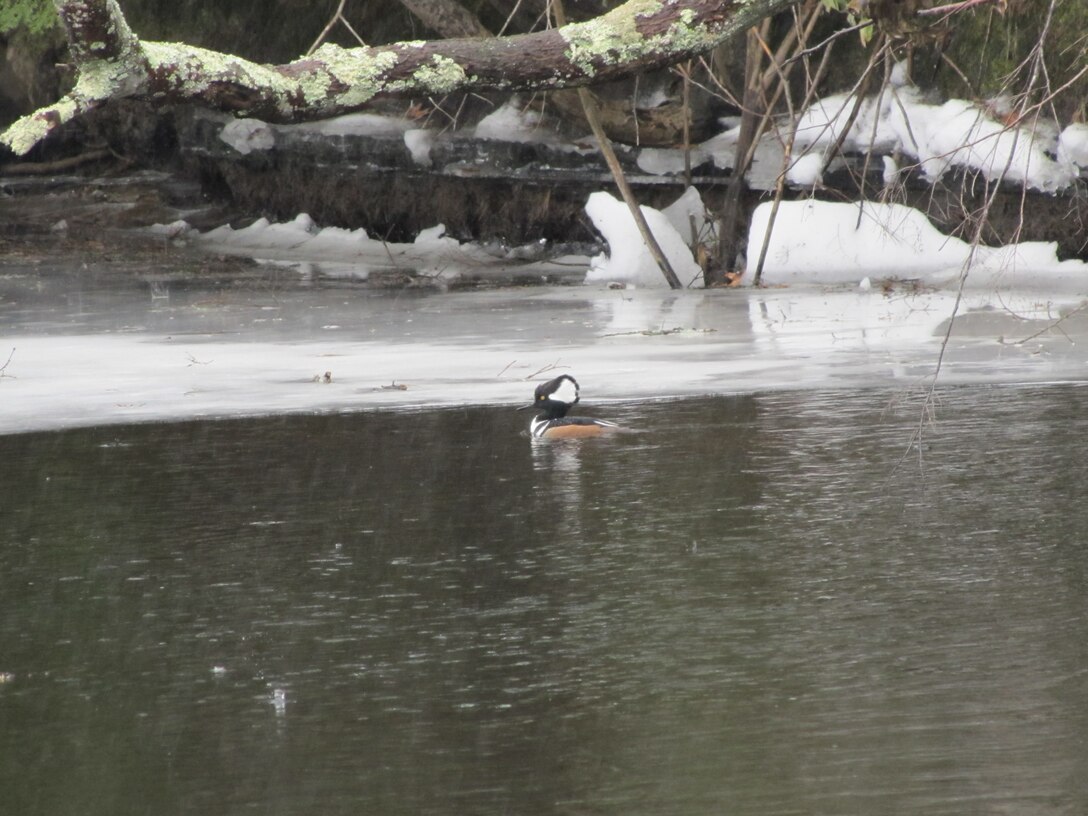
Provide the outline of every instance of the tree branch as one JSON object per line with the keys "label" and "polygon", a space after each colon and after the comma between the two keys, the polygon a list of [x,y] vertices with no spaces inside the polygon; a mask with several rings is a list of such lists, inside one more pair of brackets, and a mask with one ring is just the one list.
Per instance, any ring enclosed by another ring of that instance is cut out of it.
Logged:
{"label": "tree branch", "polygon": [[489,39],[454,39],[346,49],[326,43],[313,54],[283,65],[260,65],[240,58],[183,44],[140,41],[130,30],[116,0],[54,0],[67,32],[78,79],[72,91],[57,102],[15,122],[0,138],[16,154],[24,154],[63,124],[115,99],[135,98],[159,105],[189,102],[278,124],[319,119],[356,111],[375,99],[478,89],[525,90],[583,86],[678,62],[700,53],[797,0],[631,0],[596,19],[531,34]]}

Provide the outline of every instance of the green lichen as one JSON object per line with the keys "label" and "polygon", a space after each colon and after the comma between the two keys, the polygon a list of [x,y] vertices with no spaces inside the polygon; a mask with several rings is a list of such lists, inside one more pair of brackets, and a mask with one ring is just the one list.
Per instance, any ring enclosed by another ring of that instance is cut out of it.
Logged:
{"label": "green lichen", "polygon": [[24,155],[32,149],[36,144],[47,136],[50,130],[50,126],[43,118],[35,116],[28,116],[18,120],[9,127],[0,137],[0,142],[7,146],[17,155]]}
{"label": "green lichen", "polygon": [[[276,100],[277,107],[285,114],[293,110],[287,95],[298,92],[300,84],[267,66],[247,61],[238,57],[180,43],[148,42],[141,45],[152,70],[169,76],[172,83],[171,93],[196,99],[216,84],[231,83],[253,88],[261,88],[262,92]],[[165,96],[168,91],[157,91],[155,97]]]}
{"label": "green lichen", "polygon": [[[686,9],[681,12],[679,20],[672,25],[662,39],[664,44],[672,51],[689,53],[707,49],[709,42],[709,33],[705,26],[695,25],[696,13],[690,9]],[[734,27],[736,31],[750,24],[745,23]],[[724,32],[718,32],[717,39],[722,36]]]}
{"label": "green lichen", "polygon": [[81,112],[81,106],[71,97],[67,95],[51,106],[19,119],[0,135],[0,142],[6,145],[17,155],[24,155],[47,136],[58,126],[72,119]]}
{"label": "green lichen", "polygon": [[397,63],[396,52],[358,48],[348,49],[326,43],[307,60],[296,64],[300,69],[289,74],[270,66],[251,62],[237,57],[182,44],[168,43],[143,43],[144,50],[153,68],[170,76],[173,81],[173,93],[189,97],[198,97],[216,83],[231,82],[245,87],[260,88],[283,116],[289,117],[299,106],[330,110],[363,105],[383,88],[382,77]]}
{"label": "green lichen", "polygon": [[452,59],[438,55],[433,55],[430,64],[424,64],[414,71],[410,78],[390,84],[390,89],[394,89],[400,86],[407,88],[422,86],[425,90],[435,93],[446,93],[463,86],[467,78],[464,69]]}
{"label": "green lichen", "polygon": [[632,61],[648,53],[663,49],[676,50],[691,49],[707,45],[705,32],[700,28],[691,26],[696,14],[691,8],[682,10],[678,19],[665,33],[649,38],[637,29],[638,18],[662,10],[659,0],[636,0],[623,5],[618,11],[589,21],[566,26],[559,31],[567,42],[566,57],[580,72],[593,77],[597,72],[597,66],[602,63],[623,63]]}
{"label": "green lichen", "polygon": [[198,92],[204,90],[212,83],[230,77],[253,77],[274,85],[283,78],[267,67],[233,56],[181,43],[159,42],[144,42],[141,48],[153,70],[167,70],[171,72],[177,88]]}
{"label": "green lichen", "polygon": [[95,102],[101,101],[114,97],[123,97],[136,90],[143,81],[145,75],[138,59],[138,54],[129,54],[118,60],[96,60],[81,65],[78,79],[72,93],[75,97]]}
{"label": "green lichen", "polygon": [[[349,89],[340,94],[337,100],[339,104],[350,107],[361,105],[369,100],[382,89],[382,78],[396,63],[398,58],[395,52],[355,48],[345,49],[333,44],[324,44],[313,56],[328,66],[328,75]],[[300,87],[308,98],[317,99],[322,93],[322,79],[316,76],[311,79],[301,82]]]}

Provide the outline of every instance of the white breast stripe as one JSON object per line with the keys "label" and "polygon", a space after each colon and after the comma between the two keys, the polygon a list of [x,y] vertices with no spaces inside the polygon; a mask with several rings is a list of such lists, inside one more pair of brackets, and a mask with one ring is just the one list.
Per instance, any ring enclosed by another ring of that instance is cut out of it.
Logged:
{"label": "white breast stripe", "polygon": [[532,419],[530,427],[531,436],[538,438],[542,437],[549,424],[549,420],[539,417]]}

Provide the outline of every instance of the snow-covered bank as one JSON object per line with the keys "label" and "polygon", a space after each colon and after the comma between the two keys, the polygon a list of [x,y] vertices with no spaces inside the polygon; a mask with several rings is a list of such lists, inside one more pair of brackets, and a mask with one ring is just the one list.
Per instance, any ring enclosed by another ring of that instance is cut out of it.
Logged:
{"label": "snow-covered bank", "polygon": [[448,284],[468,275],[479,277],[513,275],[555,279],[577,275],[584,270],[585,256],[553,257],[534,261],[538,247],[487,247],[473,243],[462,243],[445,235],[445,227],[440,224],[419,233],[412,243],[397,243],[374,239],[362,228],[352,230],[316,225],[309,215],[302,213],[288,223],[271,223],[262,217],[244,228],[234,229],[227,224],[200,234],[184,221],[151,226],[149,232],[173,241],[192,243],[207,252],[247,257],[263,262],[293,266],[306,278],[346,278],[365,281],[375,272],[400,272],[439,284]]}
{"label": "snow-covered bank", "polygon": [[[829,163],[840,159],[827,155],[830,148],[841,143],[842,153],[877,157],[876,167],[886,166],[885,183],[894,184],[905,167],[916,166],[922,178],[935,183],[952,168],[981,173],[986,179],[1005,179],[1045,193],[1066,190],[1088,171],[1088,125],[1081,123],[1062,125],[1034,115],[1020,119],[998,99],[987,105],[954,98],[939,104],[928,101],[920,90],[906,83],[900,68],[898,79],[880,94],[860,99],[850,94],[837,94],[815,101],[798,118],[791,157],[786,162],[782,146],[790,141],[791,122],[783,118],[776,123],[777,131],[764,134],[757,147],[748,180],[752,188],[770,190],[785,167],[789,184],[807,188],[819,184]],[[697,167],[708,162],[721,169],[733,167],[740,122],[728,122],[726,130],[690,150],[690,166]],[[678,149],[647,148],[640,151],[638,165],[644,172],[662,175],[682,173],[685,153]]]}
{"label": "snow-covered bank", "polygon": [[[430,129],[411,119],[357,114],[316,124],[280,126],[206,115],[193,133],[209,139],[191,148],[217,166],[243,208],[291,214],[309,211],[331,223],[368,223],[375,234],[405,236],[444,221],[457,236],[482,235],[527,245],[545,235],[562,242],[570,234],[586,239],[576,201],[591,197],[588,213],[603,234],[620,222],[604,212],[613,206],[593,189],[607,189],[611,178],[592,140],[561,134],[554,122],[527,103],[511,100],[474,125],[451,131]],[[1006,182],[996,192],[987,239],[1010,241],[1020,236],[1058,240],[1064,257],[1084,254],[1084,195],[1088,165],[1088,125],[1052,121],[1012,110],[1007,100],[937,102],[909,83],[904,66],[898,66],[890,85],[864,99],[845,93],[816,100],[793,121],[780,116],[758,144],[748,181],[755,190],[773,190],[782,173],[794,188],[816,189],[823,198],[843,200],[862,193],[881,200],[910,202],[942,213],[941,224],[956,225],[970,220],[982,204],[983,179]],[[736,119],[722,118],[722,132],[685,150],[620,146],[619,159],[636,192],[651,189],[656,201],[683,177],[708,194],[715,210],[734,163],[739,129]],[[370,269],[404,268],[441,280],[462,262],[493,270],[496,262],[467,246],[446,246],[451,260],[434,265],[406,245],[363,245],[368,236],[356,234],[355,264],[328,259],[327,245],[335,232],[310,223],[275,247],[290,260],[320,264],[320,272],[365,276]],[[657,286],[655,268],[644,263],[625,229],[609,235],[610,253],[593,261],[589,279]],[[296,227],[259,222],[242,235],[208,234],[206,244],[231,252],[246,243],[253,255],[273,232]],[[281,173],[308,181],[293,188],[269,183],[268,159],[252,155],[275,150]],[[384,191],[392,178],[398,180],[387,207],[367,198],[368,180]],[[698,277],[684,254],[673,261],[685,280]],[[677,230],[682,241],[691,245],[690,226],[682,223]],[[699,236],[713,256],[714,235]],[[1031,191],[1021,205],[1017,184]],[[359,182],[342,185],[345,173]],[[828,174],[842,165],[850,172]],[[829,155],[839,145],[845,155]]]}
{"label": "snow-covered bank", "polygon": [[[1076,260],[1059,261],[1055,243],[1025,242],[1004,247],[972,247],[965,241],[939,232],[922,212],[903,205],[869,202],[850,204],[804,200],[782,202],[777,209],[763,267],[763,284],[847,284],[909,278],[933,287],[956,285],[965,269],[970,269],[966,281],[971,288],[1030,289],[1088,293],[1088,265]],[[413,243],[392,243],[371,239],[363,229],[321,228],[305,213],[286,223],[273,224],[262,218],[240,230],[225,226],[200,234],[183,222],[152,227],[153,234],[194,243],[209,252],[239,255],[298,268],[302,276],[367,280],[373,271],[399,271],[443,285],[468,277],[511,278],[615,283],[642,288],[668,287],[625,203],[602,191],[590,196],[585,210],[608,245],[607,251],[596,256],[571,255],[530,260],[543,246],[508,249],[461,242],[444,235],[442,224],[420,233]],[[706,228],[711,218],[695,188],[688,188],[671,206],[661,210],[641,207],[650,227],[681,281],[689,288],[702,288],[703,275],[692,254],[697,243],[714,241]],[[768,202],[757,207],[752,216],[747,245],[748,269],[741,282],[751,282],[771,223],[772,204]]]}
{"label": "snow-covered bank", "polygon": [[[748,267],[740,282],[751,283],[770,228],[771,234],[763,267],[762,284],[850,284],[908,278],[934,288],[958,284],[965,269],[969,271],[964,281],[971,288],[1038,290],[1088,294],[1088,265],[1076,260],[1059,261],[1055,243],[1025,242],[1004,247],[972,247],[965,241],[940,233],[920,211],[903,205],[868,202],[852,204],[805,200],[781,202],[771,225],[772,203],[761,203],[753,213],[747,244]],[[609,244],[609,253],[592,259],[586,282],[615,281],[642,287],[662,287],[666,285],[626,206],[604,192],[592,195],[585,209]],[[683,282],[702,286],[701,276],[691,251],[689,219],[697,237],[708,219],[697,192],[691,187],[673,206],[660,211],[642,207],[652,231]]]}
{"label": "snow-covered bank", "polygon": [[[846,155],[874,157],[876,166],[886,166],[885,182],[892,184],[906,167],[916,167],[919,177],[934,183],[953,168],[978,173],[988,179],[1001,178],[1044,193],[1066,190],[1088,171],[1088,124],[1062,123],[1012,109],[1007,98],[979,102],[953,98],[937,103],[908,81],[904,64],[898,65],[891,83],[879,93],[861,98],[845,92],[818,99],[798,115],[796,126],[786,117],[779,117],[759,141],[747,179],[754,189],[771,190],[784,168],[791,184],[806,188],[819,183],[828,164],[841,159],[826,154],[837,144]],[[469,169],[462,154],[433,149],[470,136],[478,140],[535,145],[545,149],[544,155],[594,154],[596,150],[591,137],[564,138],[533,108],[515,97],[461,134],[441,134],[404,118],[369,114],[353,114],[320,122],[294,125],[271,125],[252,119],[238,120],[218,116],[219,139],[240,156],[329,137],[365,138],[401,142],[405,164],[440,173],[507,176],[503,167],[489,168],[486,155],[477,156]],[[632,162],[628,173],[655,176],[681,176],[687,168],[726,171],[734,166],[740,120],[725,116],[721,132],[687,149],[646,147],[624,150],[623,160]],[[536,161],[539,172],[557,171],[568,162]],[[787,162],[782,147],[789,142],[794,131],[792,154]]]}
{"label": "snow-covered bank", "polygon": [[[980,172],[986,179],[1006,179],[1046,193],[1069,188],[1086,165],[1084,152],[1088,139],[1081,124],[1070,125],[1061,133],[1051,121],[1029,119],[1010,125],[1004,120],[1015,118],[1012,111],[1002,109],[999,101],[988,107],[956,98],[933,105],[914,87],[894,83],[881,95],[860,100],[849,94],[832,95],[814,103],[801,115],[797,127],[794,161],[805,155],[823,159],[823,153],[842,140],[844,152],[906,157],[916,163],[926,179],[936,181],[953,167]],[[847,132],[843,134],[855,106],[859,113]],[[802,185],[813,183],[809,180],[796,179]]]}
{"label": "snow-covered bank", "polygon": [[[930,286],[957,284],[966,264],[971,263],[965,283],[972,289],[1019,289],[1088,294],[1088,264],[1078,261],[1059,261],[1054,243],[1028,242],[998,248],[978,247],[973,250],[966,241],[940,233],[921,212],[903,205],[868,202],[853,204],[808,201],[782,202],[775,217],[763,269],[764,284],[822,283],[826,284],[857,283],[867,279],[911,278]],[[773,205],[764,202],[753,214],[748,243],[749,270],[744,279],[751,280],[768,232]]]}

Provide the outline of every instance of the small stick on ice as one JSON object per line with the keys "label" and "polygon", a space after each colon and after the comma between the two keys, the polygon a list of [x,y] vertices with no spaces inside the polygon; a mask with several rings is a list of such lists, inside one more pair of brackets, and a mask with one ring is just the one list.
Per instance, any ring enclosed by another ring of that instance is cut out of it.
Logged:
{"label": "small stick on ice", "polygon": [[0,368],[0,379],[7,377],[8,378],[16,378],[12,375],[5,374],[5,371],[12,359],[16,349],[17,348],[13,347],[7,359],[4,364]]}

